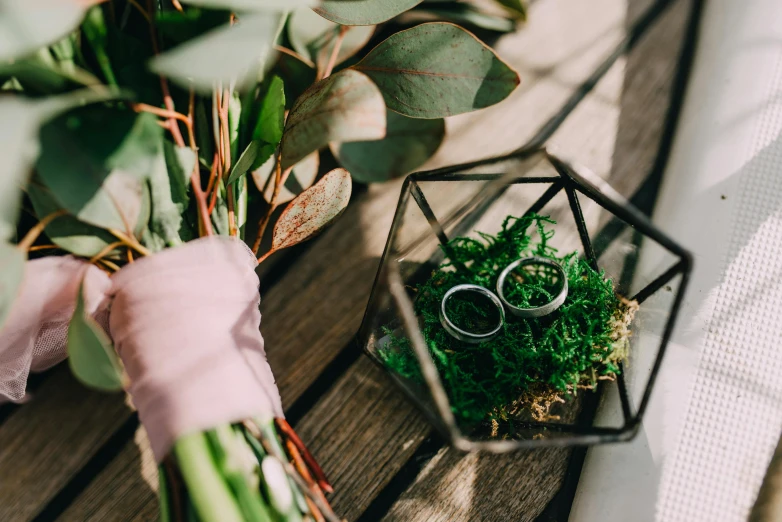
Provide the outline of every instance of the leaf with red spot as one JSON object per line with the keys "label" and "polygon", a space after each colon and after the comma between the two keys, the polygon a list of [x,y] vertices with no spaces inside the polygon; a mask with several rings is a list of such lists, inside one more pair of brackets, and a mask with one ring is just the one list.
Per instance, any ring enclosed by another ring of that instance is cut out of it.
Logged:
{"label": "leaf with red spot", "polygon": [[338,72],[313,85],[298,98],[291,109],[285,124],[281,145],[282,169],[286,169],[294,165],[313,152],[328,145],[331,141],[344,142],[378,140],[385,136],[386,126],[386,109],[382,94],[376,85],[365,74],[349,69]]}
{"label": "leaf with red spot", "polygon": [[315,236],[336,219],[344,210],[349,202],[352,186],[350,174],[346,169],[338,168],[328,173],[317,183],[305,191],[293,200],[282,213],[273,231],[272,246],[272,251],[283,249],[307,240]]}

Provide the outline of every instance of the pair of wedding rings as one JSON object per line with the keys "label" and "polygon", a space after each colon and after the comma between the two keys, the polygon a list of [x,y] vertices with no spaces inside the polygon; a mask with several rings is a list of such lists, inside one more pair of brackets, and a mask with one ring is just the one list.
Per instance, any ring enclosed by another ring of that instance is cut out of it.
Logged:
{"label": "pair of wedding rings", "polygon": [[[506,308],[514,316],[522,318],[539,318],[550,314],[559,308],[565,302],[568,292],[567,278],[563,268],[559,263],[550,259],[536,256],[517,259],[510,264],[501,272],[496,285],[496,294],[484,287],[472,284],[463,284],[455,286],[448,290],[441,301],[439,312],[440,323],[449,334],[459,340],[470,343],[482,343],[494,337],[501,331],[505,321],[505,312]],[[504,288],[507,277],[515,270],[526,266],[546,266],[554,269],[558,280],[561,284],[558,292],[549,302],[537,307],[522,308],[509,303],[506,298]],[[498,319],[495,325],[491,325],[487,331],[477,332],[472,332],[459,327],[449,318],[447,308],[448,300],[461,293],[473,293],[486,297],[496,310]]]}

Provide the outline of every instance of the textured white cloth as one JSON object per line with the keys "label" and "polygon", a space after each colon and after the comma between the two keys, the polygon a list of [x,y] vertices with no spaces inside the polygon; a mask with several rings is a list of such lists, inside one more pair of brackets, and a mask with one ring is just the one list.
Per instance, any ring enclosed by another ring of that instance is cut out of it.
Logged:
{"label": "textured white cloth", "polygon": [[[777,0],[712,0],[706,3],[694,68],[654,221],[695,253],[695,273],[639,437],[629,444],[589,449],[570,521],[638,521],[735,522],[746,520],[782,428],[782,4]],[[639,270],[654,267],[653,255],[643,252]]]}

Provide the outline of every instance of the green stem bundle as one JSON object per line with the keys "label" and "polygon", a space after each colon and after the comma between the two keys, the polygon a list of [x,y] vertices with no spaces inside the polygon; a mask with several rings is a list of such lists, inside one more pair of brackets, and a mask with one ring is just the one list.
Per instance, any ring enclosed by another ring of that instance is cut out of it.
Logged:
{"label": "green stem bundle", "polygon": [[185,435],[177,440],[169,457],[159,468],[160,484],[160,522],[190,521],[211,522],[314,522],[339,520],[324,499],[323,492],[309,474],[321,475],[320,469],[308,469],[305,477],[296,472],[289,460],[299,465],[307,465],[296,461],[297,455],[286,453],[281,439],[285,434],[279,432],[272,420],[266,422],[252,421],[233,425],[225,424],[209,430]]}

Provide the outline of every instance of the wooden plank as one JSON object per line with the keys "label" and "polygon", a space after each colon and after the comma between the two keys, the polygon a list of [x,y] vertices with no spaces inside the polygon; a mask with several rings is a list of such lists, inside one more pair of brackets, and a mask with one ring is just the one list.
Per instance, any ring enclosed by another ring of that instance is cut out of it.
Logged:
{"label": "wooden plank", "polygon": [[105,471],[79,497],[80,501],[71,505],[58,520],[81,522],[129,521],[142,522],[157,520],[159,514],[156,496],[158,485],[158,476],[157,465],[152,454],[144,429],[138,429],[132,442],[125,445],[112,462],[112,473],[107,478]]}
{"label": "wooden plank", "polygon": [[[82,467],[95,449],[100,447],[127,418],[130,410],[124,404],[121,396],[92,392],[75,382],[67,366],[61,366],[38,389],[33,401],[15,412],[4,422],[0,433],[0,520],[16,521],[31,519],[38,511],[42,503],[57,493],[65,481],[50,479],[54,477],[67,477]],[[80,422],[72,421],[75,414]]]}
{"label": "wooden plank", "polygon": [[567,464],[568,451],[559,449],[547,449],[523,452],[513,456],[474,454],[463,455],[448,448],[443,448],[432,458],[409,491],[401,497],[383,521],[406,522],[413,520],[425,520],[429,522],[450,522],[458,520],[489,522],[532,522],[550,499],[551,492],[559,490]]}
{"label": "wooden plank", "polygon": [[[285,406],[289,407],[354,336],[363,313],[399,192],[400,180],[388,184],[372,186],[311,248],[263,298],[263,327],[270,362],[276,373]],[[536,23],[499,41],[498,49],[503,57],[520,70],[523,78],[522,88],[503,104],[480,112],[453,118],[447,123],[450,137],[427,167],[442,166],[515,149],[531,136],[542,123],[549,119],[572,93],[576,85],[596,67],[622,37],[624,13],[621,0],[600,0],[588,6],[575,7],[568,0],[545,0],[534,7]],[[139,513],[156,503],[148,484],[153,478],[127,470],[138,466],[138,450],[126,447],[76,500],[63,515],[63,520],[100,520],[102,515],[109,513],[125,521],[118,513]],[[374,419],[397,409],[404,414],[393,426],[407,423],[416,428],[417,437],[404,439],[404,430],[394,430],[402,436],[401,449],[375,489],[372,483],[375,471],[371,460],[365,460],[366,489],[356,488],[354,497],[351,488],[337,494],[340,505],[355,504],[359,513],[419,443],[426,432],[421,418],[402,401],[394,389],[384,384],[382,396],[375,398]],[[316,456],[335,464],[340,452],[320,455],[327,450],[320,431],[306,428],[305,440],[315,447]],[[358,369],[374,376],[368,382],[355,376],[345,382],[377,387],[380,372],[363,361]],[[319,420],[312,427],[340,431],[339,423],[324,424]],[[354,439],[350,439],[351,452],[363,452]],[[363,400],[363,391],[352,395],[357,402]],[[549,28],[553,25],[562,28],[554,33]],[[123,486],[105,487],[122,481]],[[353,416],[357,410],[345,410]]]}

